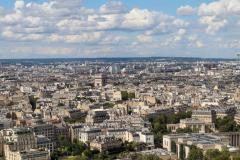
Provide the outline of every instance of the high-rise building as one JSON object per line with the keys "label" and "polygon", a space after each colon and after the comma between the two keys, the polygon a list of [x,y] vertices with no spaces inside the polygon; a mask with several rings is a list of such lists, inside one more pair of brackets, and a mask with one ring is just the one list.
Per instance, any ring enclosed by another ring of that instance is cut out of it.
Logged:
{"label": "high-rise building", "polygon": [[109,72],[112,74],[117,74],[121,72],[120,66],[117,64],[115,64],[109,67]]}

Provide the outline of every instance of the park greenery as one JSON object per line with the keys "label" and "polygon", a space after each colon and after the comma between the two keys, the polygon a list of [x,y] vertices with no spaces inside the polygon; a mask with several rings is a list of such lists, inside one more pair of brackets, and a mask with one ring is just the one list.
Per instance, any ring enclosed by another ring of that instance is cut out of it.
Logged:
{"label": "park greenery", "polygon": [[[154,134],[154,140],[155,144],[157,147],[161,147],[162,145],[162,139],[163,135],[171,133],[167,130],[167,124],[176,124],[180,122],[180,119],[190,118],[192,114],[191,112],[180,112],[176,114],[175,113],[169,114],[161,114],[155,117],[150,118],[149,121],[150,121],[152,126],[151,126],[153,134]],[[177,130],[180,132],[186,131],[187,132],[192,132],[191,129],[187,128],[188,129],[181,131],[183,130]]]}
{"label": "park greenery", "polygon": [[135,97],[135,93],[133,92],[121,91],[122,100],[124,101],[132,99],[136,98]]}
{"label": "park greenery", "polygon": [[84,116],[77,118],[73,118],[65,117],[64,120],[65,122],[70,124],[79,123],[84,123],[85,121],[86,116]]}
{"label": "park greenery", "polygon": [[103,102],[103,107],[109,108],[113,108],[115,104],[111,102],[105,102],[104,104]]}
{"label": "park greenery", "polygon": [[[191,146],[190,149],[190,151],[187,159],[186,160],[236,160],[240,160],[240,153],[238,153],[234,156],[231,156],[230,153],[227,148],[223,148],[222,151],[220,151],[217,149],[213,149],[207,150],[204,154],[203,150],[198,148],[194,146]],[[183,159],[180,160],[185,160],[184,157]]]}
{"label": "park greenery", "polygon": [[[75,140],[71,143],[67,138],[63,137],[59,137],[59,146],[57,150],[52,154],[52,160],[58,160],[60,156],[65,158],[62,160],[88,160],[89,158],[93,160],[109,160],[119,158],[128,158],[134,160],[160,160],[160,158],[154,155],[144,155],[137,153],[132,153],[137,151],[141,144],[133,142],[130,143],[128,142],[123,143],[122,148],[114,151],[115,152],[105,152],[91,151],[89,147],[83,143],[79,142]],[[191,112],[178,112],[180,113],[164,114],[160,114],[156,117],[148,118],[151,123],[152,132],[154,133],[155,143],[157,147],[162,147],[162,136],[171,133],[167,129],[167,124],[176,124],[180,122],[180,119],[191,118]],[[205,152],[204,151],[194,146],[190,146],[190,151],[187,159],[186,158],[184,145],[180,145],[180,160],[230,160],[231,158],[234,160],[240,160],[240,152],[236,157],[231,157],[229,152],[226,148],[221,151],[217,150],[209,150]],[[233,117],[228,116],[223,118],[218,118],[216,122],[216,128],[221,132],[225,132],[240,131],[240,126],[234,121]],[[178,129],[176,133],[191,133],[193,132],[191,128],[187,128],[183,129]],[[177,151],[176,144],[172,143],[173,144],[171,147],[173,152],[176,153]]]}
{"label": "park greenery", "polygon": [[[95,160],[108,160],[117,159],[117,158],[126,156],[131,155],[130,153],[138,150],[142,144],[134,142],[124,142],[121,148],[110,151],[101,152],[97,151],[93,151],[85,144],[76,140],[75,139],[72,143],[70,140],[63,136],[59,136],[58,139],[59,144],[57,145],[59,146],[53,154],[52,152],[51,159],[54,160],[90,160],[88,159]],[[160,160],[160,159],[156,157],[151,155],[147,156],[139,154],[133,156],[133,158],[136,157],[140,160]]]}
{"label": "park greenery", "polygon": [[117,157],[120,159],[124,159],[139,160],[161,160],[161,158],[160,158],[156,155],[150,155],[152,154],[146,155],[145,155],[138,153],[129,153],[125,152],[121,154]]}
{"label": "park greenery", "polygon": [[208,150],[204,153],[204,151],[202,149],[198,148],[195,146],[187,146],[190,147],[190,151],[187,157],[188,158],[184,158],[186,157],[185,152],[185,146],[182,144],[180,144],[179,158],[181,160],[230,160],[232,158],[235,160],[239,160],[237,159],[232,157],[231,157],[229,152],[227,148],[225,148],[221,151],[220,151],[216,149],[212,149]]}
{"label": "park greenery", "polygon": [[228,116],[227,116],[223,118],[218,118],[216,121],[216,129],[220,132],[233,132],[240,131],[240,125],[239,125],[234,121],[234,117]]}

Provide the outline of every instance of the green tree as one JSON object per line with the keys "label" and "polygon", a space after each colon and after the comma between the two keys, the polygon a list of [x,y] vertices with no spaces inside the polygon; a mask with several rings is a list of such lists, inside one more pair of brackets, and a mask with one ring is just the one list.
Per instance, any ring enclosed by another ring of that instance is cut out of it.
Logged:
{"label": "green tree", "polygon": [[175,124],[179,123],[181,119],[191,118],[192,112],[188,111],[190,112],[180,112],[176,114],[172,114],[168,115],[168,123]]}
{"label": "green tree", "polygon": [[6,116],[7,119],[11,119],[12,118],[12,114],[11,113],[7,113]]}
{"label": "green tree", "polygon": [[85,149],[87,150],[83,151],[82,156],[84,157],[85,156],[89,158],[93,156],[93,154],[91,150],[89,149]]}
{"label": "green tree", "polygon": [[225,148],[221,151],[217,150],[218,149],[213,149],[206,151],[205,155],[204,156],[204,160],[230,160],[230,154],[227,148]]}
{"label": "green tree", "polygon": [[188,127],[186,128],[179,128],[175,131],[178,133],[192,133],[194,131],[190,128]]}
{"label": "green tree", "polygon": [[84,143],[80,142],[76,140],[74,140],[72,146],[71,144],[72,155],[75,155],[73,156],[78,155],[79,155],[84,151],[86,147],[85,147]]}
{"label": "green tree", "polygon": [[59,156],[57,152],[53,152],[52,154],[51,152],[51,160],[58,160],[59,158]]}
{"label": "green tree", "polygon": [[144,155],[142,156],[141,156],[140,160],[162,160],[156,155]]}
{"label": "green tree", "polygon": [[190,151],[188,156],[188,160],[203,160],[204,159],[203,152],[203,151],[195,146],[191,146]]}
{"label": "green tree", "polygon": [[192,113],[190,112],[180,112],[182,113],[172,114],[167,114],[169,115],[163,114],[159,114],[158,116],[149,118],[149,121],[151,122],[152,130],[153,134],[154,132],[154,140],[155,144],[157,147],[161,147],[162,143],[162,136],[165,134],[171,133],[167,130],[167,124],[175,124],[180,122],[180,119],[190,118]]}
{"label": "green tree", "polygon": [[34,96],[29,96],[29,103],[31,104],[33,112],[36,108],[37,98],[34,98]]}
{"label": "green tree", "polygon": [[209,149],[211,150],[207,150],[204,157],[204,160],[212,160],[212,159],[217,157],[218,155],[219,157],[220,151],[216,149]]}
{"label": "green tree", "polygon": [[128,92],[126,91],[121,91],[122,100],[126,101],[127,99],[128,101]]}
{"label": "green tree", "polygon": [[113,108],[114,107],[114,103],[108,102],[107,102],[103,104],[103,106],[109,108]]}
{"label": "green tree", "polygon": [[94,157],[94,160],[110,160],[110,156],[106,153],[104,152],[102,152],[98,154]]}
{"label": "green tree", "polygon": [[240,131],[240,126],[238,125],[237,124],[234,120],[234,118],[229,116],[227,116],[223,118],[218,118],[216,122],[216,127],[218,131],[219,129],[219,132],[233,132]]}
{"label": "green tree", "polygon": [[130,92],[129,94],[128,92],[128,98],[130,99],[134,99],[135,97],[135,93],[134,92]]}

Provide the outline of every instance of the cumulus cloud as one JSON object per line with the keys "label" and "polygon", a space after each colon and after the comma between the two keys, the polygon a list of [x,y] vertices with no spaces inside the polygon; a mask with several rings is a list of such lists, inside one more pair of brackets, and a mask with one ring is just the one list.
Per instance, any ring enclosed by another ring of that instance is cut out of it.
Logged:
{"label": "cumulus cloud", "polygon": [[114,14],[125,13],[127,11],[127,7],[120,1],[108,1],[108,2],[100,7],[100,13],[107,14]]}
{"label": "cumulus cloud", "polygon": [[17,12],[21,12],[22,8],[23,10],[25,6],[25,2],[22,0],[17,0],[15,3],[15,11]]}
{"label": "cumulus cloud", "polygon": [[225,19],[219,19],[215,16],[205,16],[200,18],[200,23],[207,25],[206,33],[207,32],[209,34],[214,34],[220,30],[221,29],[225,27],[228,23],[229,22]]}
{"label": "cumulus cloud", "polygon": [[149,43],[153,42],[153,38],[151,36],[143,35],[138,35],[137,38],[138,41],[142,43]]}
{"label": "cumulus cloud", "polygon": [[177,14],[180,15],[186,16],[189,15],[193,15],[196,11],[196,9],[188,5],[184,6],[182,6],[177,9]]}
{"label": "cumulus cloud", "polygon": [[25,40],[46,40],[52,42],[57,42],[61,41],[69,43],[100,42],[103,38],[104,32],[129,31],[140,31],[147,32],[152,35],[156,32],[169,32],[180,27],[185,27],[189,24],[183,20],[175,18],[156,11],[150,11],[146,9],[141,9],[135,8],[128,10],[124,4],[120,1],[110,1],[100,7],[99,11],[85,8],[82,4],[82,0],[72,0],[67,3],[62,0],[51,0],[41,3],[33,3],[35,2],[26,3],[22,0],[15,1],[15,7],[13,11],[0,18],[0,22],[4,25],[3,28],[2,36],[9,39],[24,41]]}
{"label": "cumulus cloud", "polygon": [[89,33],[83,33],[79,35],[68,35],[64,36],[64,41],[68,43],[82,43],[86,42],[84,43],[88,42],[90,43],[97,42],[99,41],[102,35],[102,33],[100,32],[91,32]]}
{"label": "cumulus cloud", "polygon": [[59,55],[62,56],[76,53],[77,51],[77,49],[72,47],[71,48],[69,47],[44,47],[46,46],[42,47],[38,46],[33,47],[27,46],[22,46],[20,47],[16,47],[12,49],[10,49],[11,54],[12,53],[15,53],[16,55],[16,53],[21,55],[22,54],[31,54],[33,53],[41,55],[56,56],[56,55],[59,56]]}
{"label": "cumulus cloud", "polygon": [[198,41],[197,40],[196,45],[198,48],[201,48],[205,45],[200,41]]}
{"label": "cumulus cloud", "polygon": [[240,1],[238,0],[218,0],[220,1],[215,1],[208,4],[204,3],[200,5],[198,12],[199,15],[202,16],[227,16],[240,14]]}
{"label": "cumulus cloud", "polygon": [[123,28],[135,30],[133,29],[148,29],[154,27],[156,25],[157,13],[148,11],[147,9],[142,10],[135,8],[130,11],[130,12],[125,15],[124,16],[123,21],[121,27]]}
{"label": "cumulus cloud", "polygon": [[240,18],[240,1],[238,0],[218,0],[220,1],[215,1],[208,4],[204,3],[199,6],[198,10],[198,14],[200,17],[200,23],[206,25],[207,27],[206,32],[210,34],[214,34],[218,32],[220,30],[224,28],[229,25],[234,26],[236,22],[236,20]]}
{"label": "cumulus cloud", "polygon": [[159,22],[155,27],[150,30],[146,31],[146,34],[149,35],[166,34],[170,34],[175,32],[176,31],[177,31],[182,28],[187,28],[189,24],[189,23],[183,20],[174,18],[172,17],[167,16],[163,15],[165,16],[159,16],[162,17]]}
{"label": "cumulus cloud", "polygon": [[104,36],[100,43],[101,44],[108,45],[112,45],[127,44],[129,40],[130,39],[126,36],[120,35],[110,34],[106,34],[108,35]]}
{"label": "cumulus cloud", "polygon": [[[66,2],[66,0],[49,0],[41,2],[17,0],[12,9],[5,9],[0,6],[0,39],[13,46],[17,44],[25,44],[22,46],[18,46],[14,52],[38,53],[39,54],[49,52],[56,56],[58,51],[60,55],[66,55],[62,52],[73,56],[82,55],[96,55],[100,53],[107,55],[111,54],[115,55],[120,50],[125,55],[134,54],[156,54],[164,48],[173,51],[177,51],[185,47],[185,49],[199,49],[207,47],[207,41],[212,41],[211,37],[216,38],[217,32],[222,32],[226,35],[231,32],[231,36],[239,30],[240,0],[219,0],[208,3],[204,3],[197,7],[193,7],[188,5],[181,6],[176,10],[177,16],[166,14],[161,12],[148,9],[134,7],[130,8],[124,4],[121,0],[110,0],[98,8],[89,8],[84,6],[83,0],[73,0]],[[239,47],[238,42],[229,40],[228,47]],[[40,47],[36,47],[38,44],[45,45],[44,50]],[[229,39],[238,39],[237,35],[234,37],[228,36]],[[226,41],[226,37],[223,36],[221,44]],[[56,46],[61,46],[62,51],[59,50]],[[188,15],[196,15],[188,19]],[[211,43],[217,44],[217,42],[213,41]]]}

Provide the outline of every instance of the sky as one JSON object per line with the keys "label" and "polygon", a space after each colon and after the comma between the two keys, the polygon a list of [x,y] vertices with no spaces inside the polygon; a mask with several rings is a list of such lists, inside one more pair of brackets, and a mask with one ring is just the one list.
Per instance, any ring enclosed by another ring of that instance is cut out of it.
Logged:
{"label": "sky", "polygon": [[159,56],[190,57],[217,58],[235,58],[236,54],[240,52],[240,0],[15,0],[0,0],[0,58],[64,58],[107,57],[144,57]]}

